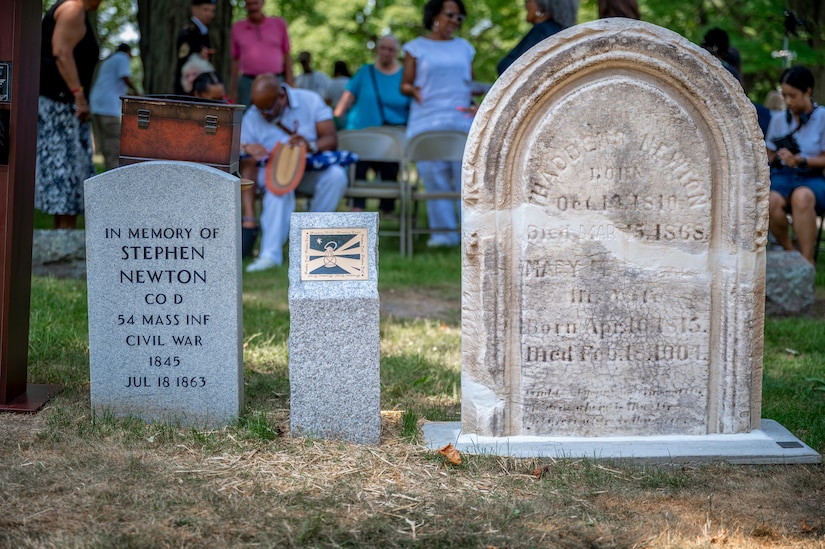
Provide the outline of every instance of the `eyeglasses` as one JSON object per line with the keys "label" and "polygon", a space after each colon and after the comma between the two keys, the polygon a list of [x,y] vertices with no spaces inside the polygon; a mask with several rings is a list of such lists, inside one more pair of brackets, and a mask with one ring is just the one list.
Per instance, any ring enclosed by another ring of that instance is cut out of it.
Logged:
{"label": "eyeglasses", "polygon": [[270,109],[259,109],[260,113],[266,116],[271,116],[275,114],[276,114],[276,107],[278,102],[277,99]]}
{"label": "eyeglasses", "polygon": [[456,21],[460,24],[464,22],[465,19],[466,21],[466,16],[462,14],[454,12],[444,12],[443,15],[447,18],[451,20]]}
{"label": "eyeglasses", "polygon": [[283,104],[285,101],[287,96],[285,91],[282,89],[281,93],[275,100],[270,108],[266,109],[258,108],[259,112],[265,117],[272,117],[280,113],[283,109]]}

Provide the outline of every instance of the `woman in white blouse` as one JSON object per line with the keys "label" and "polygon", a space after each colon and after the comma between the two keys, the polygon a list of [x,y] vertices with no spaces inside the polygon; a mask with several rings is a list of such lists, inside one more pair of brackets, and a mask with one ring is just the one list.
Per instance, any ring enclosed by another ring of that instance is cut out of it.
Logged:
{"label": "woman in white blouse", "polygon": [[[424,131],[449,130],[469,131],[475,109],[472,104],[473,62],[475,50],[464,38],[454,36],[466,18],[466,11],[462,0],[431,0],[424,6],[423,23],[428,32],[404,45],[404,70],[400,92],[413,98],[408,122],[407,135],[408,139]],[[457,203],[452,200],[430,200],[427,204],[429,228],[451,231],[435,233],[427,244],[432,247],[459,246]],[[460,191],[461,162],[419,162],[416,166],[428,192]]]}

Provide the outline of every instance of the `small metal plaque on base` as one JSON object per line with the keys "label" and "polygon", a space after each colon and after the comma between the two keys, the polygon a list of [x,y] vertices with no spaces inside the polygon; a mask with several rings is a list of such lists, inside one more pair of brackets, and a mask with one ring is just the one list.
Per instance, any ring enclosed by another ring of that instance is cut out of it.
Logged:
{"label": "small metal plaque on base", "polygon": [[367,251],[367,228],[348,228],[318,229],[306,228],[301,230],[301,280],[321,281],[368,280],[369,255]]}

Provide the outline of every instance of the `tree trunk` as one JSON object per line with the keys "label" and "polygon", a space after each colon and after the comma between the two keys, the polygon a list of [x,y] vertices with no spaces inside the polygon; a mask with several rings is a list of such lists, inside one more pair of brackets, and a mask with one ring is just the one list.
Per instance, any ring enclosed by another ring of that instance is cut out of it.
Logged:
{"label": "tree trunk", "polygon": [[[825,46],[825,4],[820,0],[789,0],[788,5],[806,24],[808,33],[811,38],[811,47],[816,51],[821,52]],[[825,65],[820,64],[807,67],[813,72],[815,80],[815,86],[813,96],[815,101],[821,104],[825,104]]]}
{"label": "tree trunk", "polygon": [[[137,16],[140,33],[140,47],[144,70],[144,89],[147,94],[173,93],[174,84],[177,55],[176,42],[178,33],[191,16],[190,2],[178,0],[138,0],[138,12]],[[230,36],[232,13],[232,7],[229,0],[218,0],[215,19],[210,25],[210,38],[212,47],[217,51],[211,61],[225,82],[228,75],[230,61]]]}

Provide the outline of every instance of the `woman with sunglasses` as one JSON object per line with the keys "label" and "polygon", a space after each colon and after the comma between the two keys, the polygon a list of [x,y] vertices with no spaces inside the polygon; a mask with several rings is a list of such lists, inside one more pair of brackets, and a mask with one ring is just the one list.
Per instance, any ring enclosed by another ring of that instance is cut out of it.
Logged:
{"label": "woman with sunglasses", "polygon": [[[475,108],[472,103],[473,61],[475,50],[464,38],[454,36],[466,18],[466,11],[462,0],[429,0],[424,8],[423,23],[428,32],[404,45],[404,65],[401,88],[402,93],[413,98],[408,121],[407,137],[411,138],[423,132],[439,130],[454,130],[469,132]],[[427,205],[429,228],[448,231],[434,234],[428,243],[430,247],[447,247],[460,245],[455,200],[428,200]],[[461,162],[418,162],[418,172],[428,192],[454,192],[460,189]]]}
{"label": "woman with sunglasses", "polygon": [[527,22],[533,25],[531,29],[513,49],[496,65],[499,76],[517,59],[531,48],[546,38],[555,34],[566,28],[575,24],[578,10],[578,0],[526,0],[525,5],[527,13],[526,18]]}

